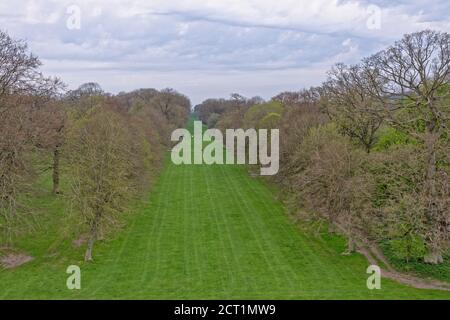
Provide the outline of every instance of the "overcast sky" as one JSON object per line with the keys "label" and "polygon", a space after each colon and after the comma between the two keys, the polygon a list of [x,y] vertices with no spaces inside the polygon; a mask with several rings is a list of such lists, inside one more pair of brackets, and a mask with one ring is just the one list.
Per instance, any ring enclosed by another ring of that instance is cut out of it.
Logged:
{"label": "overcast sky", "polygon": [[195,105],[207,97],[226,97],[234,91],[247,96],[259,95],[267,99],[283,90],[296,90],[321,83],[331,65],[337,62],[353,63],[387,46],[404,34],[428,28],[450,31],[450,0],[422,0],[400,1],[380,0],[368,1],[302,0],[111,0],[0,0],[0,28],[9,32],[11,36],[27,40],[32,51],[38,55],[44,64],[43,69],[46,74],[60,76],[72,89],[85,82],[98,82],[106,90],[114,93],[140,88],[161,88],[172,87],[189,96]]}

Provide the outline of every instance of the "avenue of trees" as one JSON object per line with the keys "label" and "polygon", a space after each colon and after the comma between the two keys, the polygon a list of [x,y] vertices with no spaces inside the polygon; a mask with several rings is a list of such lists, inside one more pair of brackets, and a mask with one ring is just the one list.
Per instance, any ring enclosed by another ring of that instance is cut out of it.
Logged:
{"label": "avenue of trees", "polygon": [[54,197],[64,197],[71,208],[69,220],[79,227],[79,235],[86,237],[86,261],[92,260],[95,241],[106,236],[118,226],[119,216],[124,213],[131,199],[143,193],[148,187],[157,171],[170,144],[170,131],[180,126],[184,126],[190,113],[190,102],[188,98],[171,89],[162,90],[146,89],[115,95],[107,94],[97,83],[87,83],[72,91],[68,91],[60,79],[44,77],[40,71],[41,62],[30,52],[25,42],[13,39],[6,32],[0,32],[0,241],[0,247],[12,247],[17,236],[34,232],[37,219],[34,208],[27,205],[27,197],[35,191],[35,182],[43,176],[51,176],[52,187],[47,191],[54,193]]}
{"label": "avenue of trees", "polygon": [[274,179],[286,192],[286,203],[301,218],[314,221],[326,221],[330,229],[347,236],[349,252],[364,247],[372,248],[376,256],[380,251],[377,246],[390,251],[397,258],[406,261],[414,260],[435,264],[442,263],[450,252],[450,200],[449,185],[450,163],[450,34],[427,30],[406,35],[387,49],[364,59],[357,65],[336,64],[329,72],[327,80],[321,86],[297,92],[283,92],[268,102],[252,99],[239,98],[207,100],[195,108],[200,119],[207,124],[219,128],[279,128],[281,137],[280,172]]}
{"label": "avenue of trees", "polygon": [[[221,129],[280,128],[280,171],[272,180],[280,186],[287,205],[297,218],[310,222],[320,230],[324,226],[347,237],[348,252],[368,247],[375,256],[388,251],[399,260],[440,264],[450,256],[450,34],[426,30],[405,36],[391,46],[353,65],[337,64],[329,71],[327,80],[320,86],[295,92],[283,92],[266,102],[260,97],[247,98],[235,93],[228,99],[208,99],[194,109],[197,117],[210,127]],[[26,43],[0,31],[0,248],[13,247],[16,237],[34,233],[39,217],[27,200],[36,190],[38,180],[49,179],[48,192],[68,203],[67,222],[73,224],[79,237],[85,239],[85,259],[90,262],[95,256],[95,242],[107,237],[120,227],[123,216],[132,200],[146,192],[153,181],[171,144],[170,135],[174,129],[184,127],[191,111],[189,98],[171,89],[142,89],[113,95],[105,92],[98,83],[87,83],[70,92],[59,78],[44,77],[40,70],[41,62],[28,49]]]}

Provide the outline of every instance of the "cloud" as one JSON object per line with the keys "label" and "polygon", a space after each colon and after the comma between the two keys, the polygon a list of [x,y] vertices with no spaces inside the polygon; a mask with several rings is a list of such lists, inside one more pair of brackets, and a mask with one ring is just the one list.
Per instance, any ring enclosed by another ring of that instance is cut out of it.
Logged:
{"label": "cloud", "polygon": [[[87,81],[99,81],[107,90],[116,91],[141,87],[175,87],[193,97],[195,103],[206,97],[218,95],[223,96],[235,91],[249,95],[258,94],[268,98],[278,90],[299,88],[319,83],[325,76],[325,71],[335,62],[353,63],[393,42],[404,34],[427,28],[450,31],[449,11],[450,3],[442,0],[432,1],[417,0],[392,2],[384,0],[360,1],[317,0],[313,1],[293,0],[158,0],[147,1],[127,0],[31,0],[25,1],[1,0],[0,5],[1,26],[14,36],[28,41],[33,52],[39,55],[47,73],[60,76],[73,87]],[[80,14],[80,30],[68,28],[68,19],[74,18],[74,11],[67,11],[72,4],[78,7]],[[368,27],[368,20],[379,22],[380,29]]]}

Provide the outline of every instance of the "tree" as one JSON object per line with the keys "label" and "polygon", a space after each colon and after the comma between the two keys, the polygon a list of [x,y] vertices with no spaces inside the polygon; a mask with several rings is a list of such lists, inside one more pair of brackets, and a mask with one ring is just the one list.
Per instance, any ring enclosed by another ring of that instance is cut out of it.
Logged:
{"label": "tree", "polygon": [[158,107],[160,111],[164,114],[167,119],[169,119],[170,108],[174,105],[172,104],[173,98],[173,96],[174,90],[170,88],[166,88],[168,89],[164,89],[159,92],[154,100],[154,102]]}
{"label": "tree", "polygon": [[247,100],[247,98],[242,95],[238,93],[233,93],[230,95],[231,99],[232,100],[238,104],[245,103]]}
{"label": "tree", "polygon": [[219,120],[220,120],[220,115],[216,113],[212,113],[208,119],[207,124],[208,128],[214,128]]}
{"label": "tree", "polygon": [[[54,96],[63,86],[62,82],[57,78],[45,78],[39,70],[41,63],[37,56],[29,52],[27,44],[22,40],[16,40],[12,38],[6,33],[0,30],[0,100],[6,96],[15,95],[31,95],[42,98],[48,98]],[[0,106],[0,110],[6,106]]]}
{"label": "tree", "polygon": [[293,92],[287,91],[281,93],[273,97],[271,100],[279,102],[286,106],[308,106],[315,105],[318,101],[319,97],[319,93],[316,87],[311,87],[311,88]]}
{"label": "tree", "polygon": [[66,148],[70,170],[72,200],[82,221],[88,230],[89,238],[85,256],[85,261],[91,261],[93,257],[93,248],[100,235],[114,227],[117,223],[117,215],[122,213],[130,196],[133,185],[132,147],[133,143],[130,132],[124,119],[118,114],[106,108],[100,108],[78,121],[70,131]]}
{"label": "tree", "polygon": [[88,97],[99,96],[106,94],[105,93],[101,86],[97,83],[92,82],[88,82],[83,84],[78,87],[78,89],[71,91],[68,92],[68,97],[74,100],[78,100],[84,97]]}
{"label": "tree", "polygon": [[0,126],[1,130],[0,141],[0,226],[8,242],[11,243],[13,234],[16,233],[15,223],[23,216],[21,211],[23,207],[18,200],[20,194],[23,190],[24,185],[28,182],[31,176],[32,167],[25,156],[29,150],[37,145],[41,136],[42,128],[38,122],[43,107],[58,94],[63,85],[58,78],[45,78],[39,70],[41,64],[38,58],[29,52],[26,43],[21,40],[15,40],[0,30]]}
{"label": "tree", "polygon": [[351,66],[347,66],[343,64],[337,64],[329,73],[328,81],[323,84],[321,91],[321,105],[326,109],[326,113],[338,123],[341,132],[353,139],[355,139],[363,146],[368,154],[376,142],[376,134],[383,122],[383,117],[378,113],[372,111],[378,108],[379,102],[370,95],[367,89],[368,85],[379,85],[372,82],[364,76],[365,74],[361,67],[357,65]]}
{"label": "tree", "polygon": [[409,34],[389,48],[374,55],[364,61],[364,74],[371,84],[368,88],[372,96],[377,99],[383,108],[374,111],[386,119],[391,125],[413,137],[424,144],[427,156],[426,161],[424,200],[427,204],[427,218],[430,232],[427,237],[428,253],[425,258],[426,262],[435,263],[442,262],[443,243],[447,243],[449,235],[448,216],[448,208],[439,201],[440,195],[437,188],[438,180],[437,154],[442,138],[449,135],[450,107],[449,101],[450,87],[448,80],[450,75],[450,34],[427,30],[417,33]]}
{"label": "tree", "polygon": [[60,186],[60,164],[62,148],[65,141],[65,133],[68,123],[68,119],[66,110],[61,102],[62,101],[49,101],[39,109],[39,111],[36,116],[35,127],[36,125],[37,147],[43,149],[47,152],[51,152],[52,156],[52,164],[44,170],[52,170],[53,193],[56,195],[61,193]]}
{"label": "tree", "polygon": [[254,105],[248,109],[244,116],[244,123],[246,128],[251,128],[262,129],[261,125],[264,123],[263,119],[269,115],[272,119],[274,115],[278,115],[277,119],[283,114],[284,108],[282,104],[276,101],[272,101],[267,103]]}
{"label": "tree", "polygon": [[172,89],[168,88],[162,90],[156,94],[152,101],[157,107],[167,120],[178,126],[183,126],[191,110],[191,104],[188,98]]}
{"label": "tree", "polygon": [[75,90],[70,91],[66,93],[65,99],[71,107],[72,113],[74,116],[80,118],[87,112],[103,102],[106,99],[107,95],[98,83],[89,82],[81,85]]}
{"label": "tree", "polygon": [[251,105],[261,104],[265,103],[265,101],[262,97],[258,96],[255,96],[247,100],[247,103]]}
{"label": "tree", "polygon": [[0,122],[1,131],[0,140],[0,229],[5,240],[8,244],[12,243],[13,236],[17,233],[16,224],[21,217],[19,208],[22,208],[18,198],[28,177],[28,168],[25,163],[24,156],[25,152],[30,146],[31,132],[27,114],[29,110],[26,105],[19,105],[16,99],[3,97],[2,102],[3,112],[1,113]]}
{"label": "tree", "polygon": [[24,41],[12,39],[7,33],[0,31],[0,97],[7,95],[21,92],[27,89],[34,78],[36,77],[37,71],[41,64],[38,58],[32,54],[28,52],[28,46]]}

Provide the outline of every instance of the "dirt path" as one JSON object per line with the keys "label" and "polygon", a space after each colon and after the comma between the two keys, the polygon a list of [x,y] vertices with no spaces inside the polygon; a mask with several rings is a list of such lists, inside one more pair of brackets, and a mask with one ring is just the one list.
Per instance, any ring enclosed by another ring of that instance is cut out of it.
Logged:
{"label": "dirt path", "polygon": [[362,254],[366,257],[370,264],[375,265],[380,265],[380,261],[385,268],[381,268],[382,272],[382,277],[393,280],[400,283],[405,284],[412,287],[420,289],[430,289],[446,291],[450,291],[450,284],[436,280],[424,279],[411,275],[402,273],[397,271],[392,267],[384,256],[378,248],[372,247],[370,251],[364,248],[361,248],[357,251]]}

